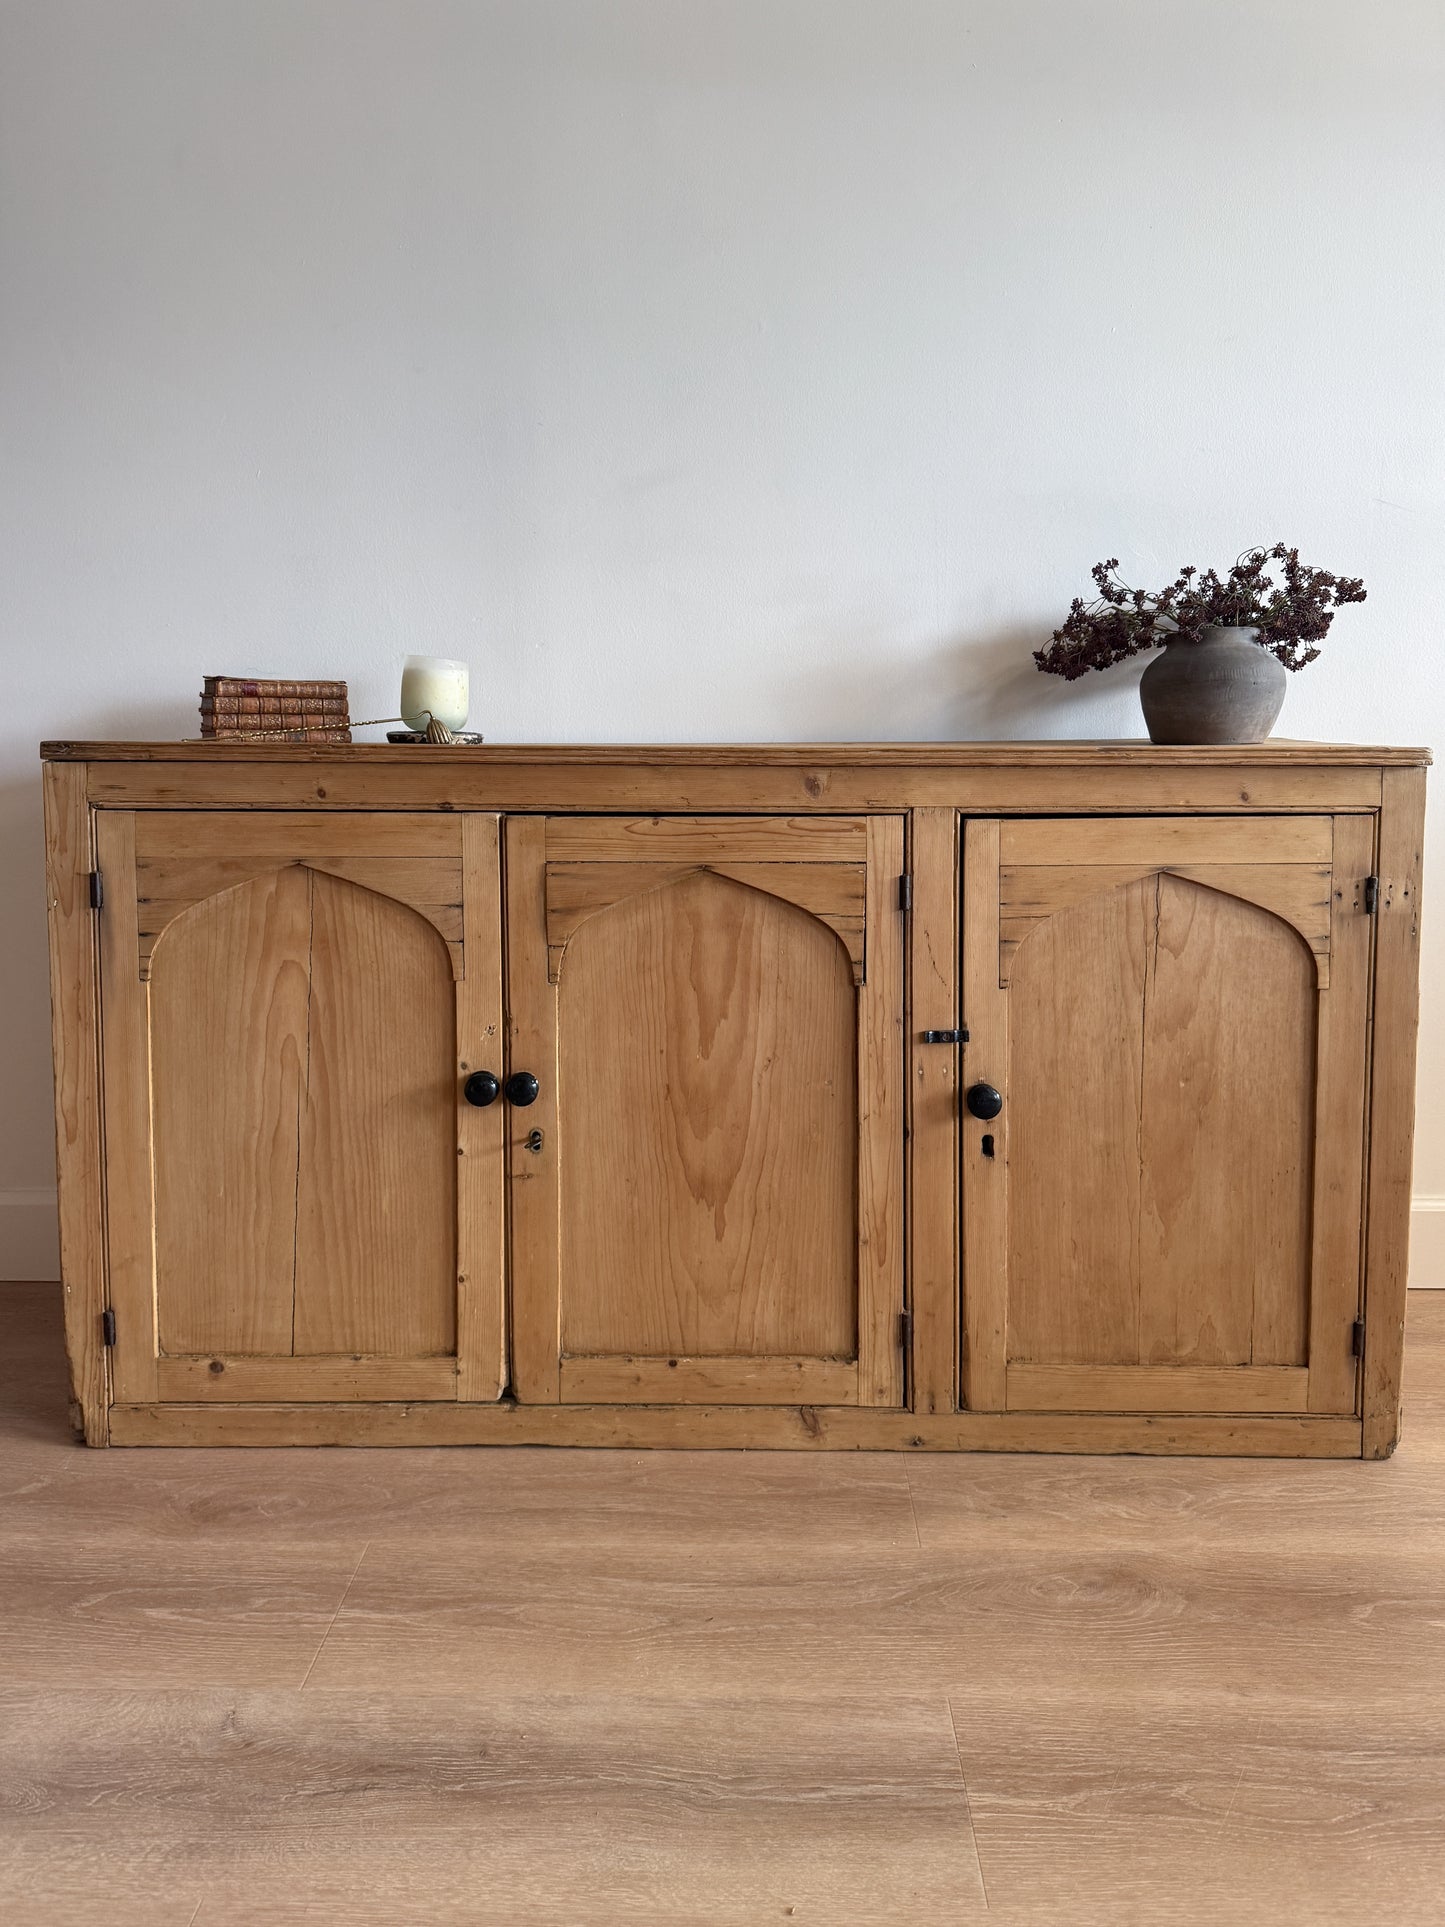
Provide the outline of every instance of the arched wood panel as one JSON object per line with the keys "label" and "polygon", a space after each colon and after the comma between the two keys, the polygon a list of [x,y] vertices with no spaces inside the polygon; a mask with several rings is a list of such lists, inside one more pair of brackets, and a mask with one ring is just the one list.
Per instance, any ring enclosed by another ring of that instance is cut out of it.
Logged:
{"label": "arched wood panel", "polygon": [[[1196,818],[969,820],[964,826],[964,1078],[997,1083],[1005,1102],[996,1120],[960,1119],[966,1402],[977,1411],[1349,1414],[1356,1402],[1371,923],[1362,888],[1373,850],[1371,823],[1355,817]],[[1009,914],[1028,917],[1009,954]]]}
{"label": "arched wood panel", "polygon": [[1243,899],[1159,873],[1093,895],[1038,925],[1014,957],[1010,989],[1009,1358],[1026,1363],[1195,1366],[1304,1365],[1308,1324],[1316,991],[1312,955],[1292,926]]}
{"label": "arched wood panel", "polygon": [[297,1200],[294,1352],[299,1355],[342,1353],[411,1357],[452,1353],[456,1342],[456,1049],[452,975],[446,946],[429,920],[396,901],[321,872],[311,873],[312,906],[307,1080],[301,1123]]}
{"label": "arched wood panel", "polygon": [[455,1351],[456,1198],[454,993],[449,949],[429,919],[391,898],[294,863],[203,897],[171,919],[155,948],[149,990],[158,1339],[162,1356],[356,1354],[420,1358]]}
{"label": "arched wood panel", "polygon": [[848,957],[834,933],[813,916],[775,895],[696,869],[661,888],[629,896],[587,919],[572,936],[558,993],[558,1110],[564,1121],[562,1201],[562,1349],[567,1354],[852,1358],[857,1353],[857,1003]]}
{"label": "arched wood panel", "polygon": [[855,983],[865,980],[866,863],[822,862],[710,862],[705,865],[651,862],[549,863],[546,876],[549,974],[554,983],[559,980],[566,947],[576,930],[588,919],[633,895],[665,888],[702,869],[791,902],[830,927],[847,952]]}
{"label": "arched wood panel", "polygon": [[155,1281],[159,1347],[163,1356],[222,1351],[277,1353],[291,1350],[299,1121],[306,1066],[310,892],[307,872],[287,867],[208,897],[172,923],[156,954],[149,994]]}

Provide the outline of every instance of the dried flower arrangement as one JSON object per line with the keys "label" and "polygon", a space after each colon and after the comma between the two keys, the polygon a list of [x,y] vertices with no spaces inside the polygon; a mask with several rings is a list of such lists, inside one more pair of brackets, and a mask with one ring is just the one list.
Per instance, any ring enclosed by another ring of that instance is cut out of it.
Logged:
{"label": "dried flower arrangement", "polygon": [[1176,636],[1195,637],[1211,626],[1256,629],[1258,643],[1290,670],[1298,670],[1316,658],[1338,607],[1367,599],[1362,579],[1336,576],[1300,563],[1298,550],[1279,543],[1246,551],[1223,578],[1215,571],[1185,565],[1175,580],[1160,592],[1132,589],[1117,577],[1118,559],[1097,563],[1091,571],[1100,595],[1088,606],[1078,597],[1047,648],[1033,652],[1038,669],[1073,681],[1090,669],[1101,670],[1143,651],[1163,646]]}

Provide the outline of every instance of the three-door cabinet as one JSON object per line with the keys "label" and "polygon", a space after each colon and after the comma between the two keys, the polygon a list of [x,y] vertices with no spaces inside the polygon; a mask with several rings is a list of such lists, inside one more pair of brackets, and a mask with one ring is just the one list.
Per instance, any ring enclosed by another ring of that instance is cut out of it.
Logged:
{"label": "three-door cabinet", "polygon": [[1424,752],[1283,743],[1212,749],[1066,744],[621,749],[48,744],[44,746],[62,1254],[75,1418],[89,1443],[485,1443],[1195,1452],[1385,1457],[1398,1437],[1412,1120]]}

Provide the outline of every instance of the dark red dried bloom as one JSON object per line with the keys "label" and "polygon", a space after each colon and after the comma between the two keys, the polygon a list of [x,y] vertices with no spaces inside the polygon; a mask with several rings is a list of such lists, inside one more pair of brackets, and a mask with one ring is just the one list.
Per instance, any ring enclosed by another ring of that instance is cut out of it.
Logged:
{"label": "dark red dried bloom", "polygon": [[1298,549],[1279,543],[1246,551],[1223,579],[1215,570],[1186,565],[1166,588],[1156,593],[1131,589],[1117,577],[1118,558],[1096,564],[1090,571],[1100,594],[1090,606],[1076,597],[1063,624],[1054,631],[1050,647],[1033,652],[1039,669],[1072,680],[1168,642],[1175,635],[1193,636],[1213,625],[1256,628],[1259,642],[1292,671],[1315,660],[1338,607],[1367,599],[1362,579],[1336,576],[1300,563]]}

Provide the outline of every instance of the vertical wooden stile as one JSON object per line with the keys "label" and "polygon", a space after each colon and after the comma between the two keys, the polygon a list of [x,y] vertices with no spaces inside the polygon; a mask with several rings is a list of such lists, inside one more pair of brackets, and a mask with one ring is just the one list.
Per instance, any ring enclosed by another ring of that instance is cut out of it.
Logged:
{"label": "vertical wooden stile", "polygon": [[[503,1105],[511,1205],[510,1240],[512,1379],[517,1398],[532,1403],[556,1403],[560,1395],[560,1279],[557,1104],[557,989],[548,976],[546,896],[546,819],[517,815],[505,821],[506,993],[507,1061],[502,1074],[523,1069],[537,1075],[541,1089],[534,1105],[521,1109]],[[534,1129],[542,1132],[542,1149],[536,1153],[525,1148]]]}
{"label": "vertical wooden stile", "polygon": [[457,1399],[467,1402],[490,1401],[500,1396],[507,1382],[506,1321],[505,1177],[507,1108],[501,1100],[482,1108],[460,1099],[460,1086],[469,1072],[487,1069],[500,1076],[506,1040],[503,1029],[500,822],[496,815],[469,813],[462,820],[464,974],[457,984],[458,1122],[457,1345]]}
{"label": "vertical wooden stile", "polygon": [[102,1083],[107,1175],[107,1233],[110,1305],[116,1314],[118,1333],[112,1364],[113,1395],[117,1403],[144,1403],[158,1397],[154,1246],[154,1202],[147,1007],[148,987],[139,976],[135,870],[135,813],[109,810],[100,814],[96,828],[96,858],[110,888],[100,922],[100,959],[103,1042]]}
{"label": "vertical wooden stile", "polygon": [[47,763],[43,772],[44,791],[59,1228],[65,1329],[70,1369],[70,1394],[88,1445],[108,1443],[107,1363],[101,1325],[105,1296],[103,1176],[100,1112],[99,1016],[94,922],[88,883],[94,862],[85,764]]}
{"label": "vertical wooden stile", "polygon": [[1363,1375],[1363,1457],[1388,1458],[1399,1439],[1399,1397],[1407,1287],[1414,1120],[1415,1065],[1419,1002],[1420,896],[1426,772],[1420,768],[1384,769],[1378,852],[1379,887],[1376,934],[1366,1249],[1365,1353]]}
{"label": "vertical wooden stile", "polygon": [[867,835],[866,979],[859,993],[859,1329],[858,1402],[862,1405],[898,1406],[903,1398],[903,1365],[899,1318],[902,1308],[904,1235],[903,1216],[903,916],[897,885],[903,866],[903,820],[899,817],[870,817]]}
{"label": "vertical wooden stile", "polygon": [[1360,1046],[1368,1025],[1374,918],[1365,912],[1364,887],[1374,861],[1374,822],[1368,815],[1339,816],[1334,822],[1331,888],[1330,972],[1328,985],[1320,989],[1315,1078],[1317,1106],[1314,1122],[1315,1200],[1311,1264],[1308,1403],[1310,1411],[1344,1413],[1355,1410],[1357,1366],[1351,1343],[1351,1326],[1359,1311],[1363,1255],[1361,1234],[1365,1143],[1366,1057]]}
{"label": "vertical wooden stile", "polygon": [[[965,1115],[960,1128],[964,1330],[963,1403],[968,1409],[1002,1411],[1006,1404],[1008,1061],[1008,995],[1000,986],[1000,938],[999,891],[1000,827],[997,820],[970,820],[965,824],[962,887],[963,1020],[971,1035],[962,1053],[961,1086],[980,1080],[995,1083],[1006,1098],[1002,1115],[986,1124]],[[992,1136],[994,1156],[983,1155],[983,1136]]]}
{"label": "vertical wooden stile", "polygon": [[960,1048],[920,1042],[925,1030],[954,1030],[960,1025],[958,915],[959,821],[952,809],[922,809],[912,812],[909,864],[913,880],[913,907],[910,923],[911,994],[909,1012],[909,1218],[908,1263],[913,1346],[912,1405],[921,1414],[953,1410],[957,1401],[959,1272],[958,1259],[958,1127]]}

